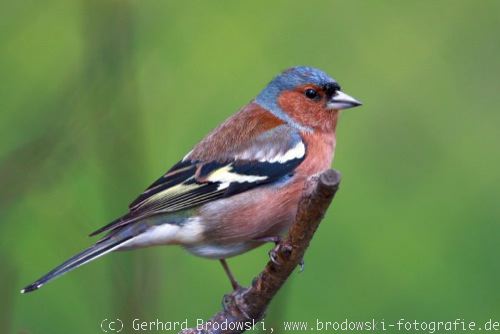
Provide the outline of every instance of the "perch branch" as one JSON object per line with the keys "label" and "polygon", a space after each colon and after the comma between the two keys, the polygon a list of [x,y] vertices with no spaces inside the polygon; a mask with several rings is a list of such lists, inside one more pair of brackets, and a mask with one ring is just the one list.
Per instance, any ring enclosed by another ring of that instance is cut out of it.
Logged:
{"label": "perch branch", "polygon": [[263,271],[255,278],[249,288],[240,288],[225,296],[223,301],[224,309],[216,314],[201,328],[191,328],[181,331],[182,334],[208,334],[241,333],[254,322],[260,321],[264,317],[266,308],[278,291],[302,260],[305,252],[311,240],[334,196],[339,187],[340,175],[337,171],[328,170],[319,175],[312,177],[307,181],[302,198],[299,204],[295,222],[291,227],[287,237],[281,241],[276,249],[276,263],[269,261]]}

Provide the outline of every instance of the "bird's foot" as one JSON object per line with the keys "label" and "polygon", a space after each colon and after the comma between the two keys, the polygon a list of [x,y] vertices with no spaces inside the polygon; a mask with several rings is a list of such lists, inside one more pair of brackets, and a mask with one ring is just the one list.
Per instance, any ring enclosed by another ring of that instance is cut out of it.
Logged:
{"label": "bird's foot", "polygon": [[256,239],[255,240],[255,241],[264,242],[271,242],[275,244],[275,247],[268,252],[269,257],[271,261],[272,262],[277,265],[281,264],[278,258],[278,252],[282,251],[283,252],[287,253],[291,252],[291,246],[287,245],[283,245],[281,244],[282,240],[282,236],[272,236],[270,237],[264,237]]}
{"label": "bird's foot", "polygon": [[222,302],[222,306],[225,312],[230,313],[236,308],[238,312],[239,312],[247,319],[252,319],[246,310],[246,306],[241,300],[247,289],[241,286],[231,293],[223,296]]}
{"label": "bird's foot", "polygon": [[286,254],[290,254],[292,250],[292,246],[286,244],[282,244],[278,243],[275,247],[268,252],[269,257],[271,261],[272,262],[278,266],[282,264],[280,260],[279,259],[279,253]]}

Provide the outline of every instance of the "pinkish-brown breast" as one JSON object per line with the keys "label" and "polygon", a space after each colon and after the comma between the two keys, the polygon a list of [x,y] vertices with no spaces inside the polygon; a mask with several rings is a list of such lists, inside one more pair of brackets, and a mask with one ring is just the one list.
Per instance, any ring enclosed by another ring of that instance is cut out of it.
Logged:
{"label": "pinkish-brown breast", "polygon": [[336,142],[335,132],[320,132],[316,131],[311,133],[302,133],[301,135],[306,145],[307,149],[306,158],[302,164],[297,168],[297,172],[307,177],[321,172],[329,168],[332,164]]}

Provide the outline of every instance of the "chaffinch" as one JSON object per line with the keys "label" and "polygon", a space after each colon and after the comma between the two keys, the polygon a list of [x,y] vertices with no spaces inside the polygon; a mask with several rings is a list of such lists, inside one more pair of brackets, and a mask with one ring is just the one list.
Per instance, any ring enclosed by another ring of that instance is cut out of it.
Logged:
{"label": "chaffinch", "polygon": [[322,71],[311,67],[293,67],[276,76],[257,97],[214,130],[198,144],[181,160],[149,187],[129,205],[129,212],[90,235],[96,235],[107,231],[106,235],[89,248],[71,258],[22,290],[23,293],[35,290],[57,277],[78,267],[113,251],[159,245],[180,245],[195,255],[220,260],[235,289],[237,284],[230,272],[225,259],[248,251],[287,232],[294,219],[305,181],[311,176],[329,168],[333,158],[336,141],[335,132],[340,110],[360,106],[360,102],[343,92],[337,82]]}

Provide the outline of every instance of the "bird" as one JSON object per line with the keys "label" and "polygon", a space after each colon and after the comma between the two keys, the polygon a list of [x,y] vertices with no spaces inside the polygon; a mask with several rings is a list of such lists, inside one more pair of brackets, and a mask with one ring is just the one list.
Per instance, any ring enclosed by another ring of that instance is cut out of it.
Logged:
{"label": "bird", "polygon": [[180,245],[194,255],[220,261],[234,289],[240,287],[227,265],[226,259],[249,251],[268,242],[276,241],[287,232],[294,220],[303,188],[308,178],[329,168],[333,160],[336,143],[336,129],[340,112],[345,109],[361,106],[361,102],[344,92],[338,82],[321,70],[308,66],[295,66],[285,70],[273,78],[256,97],[211,132],[178,162],[153,183],[130,204],[128,212],[119,218],[91,233],[90,237],[101,234],[101,238],[91,246],[66,261],[23,289],[22,294],[35,291],[50,281],[74,269],[114,251],[162,245]]}

